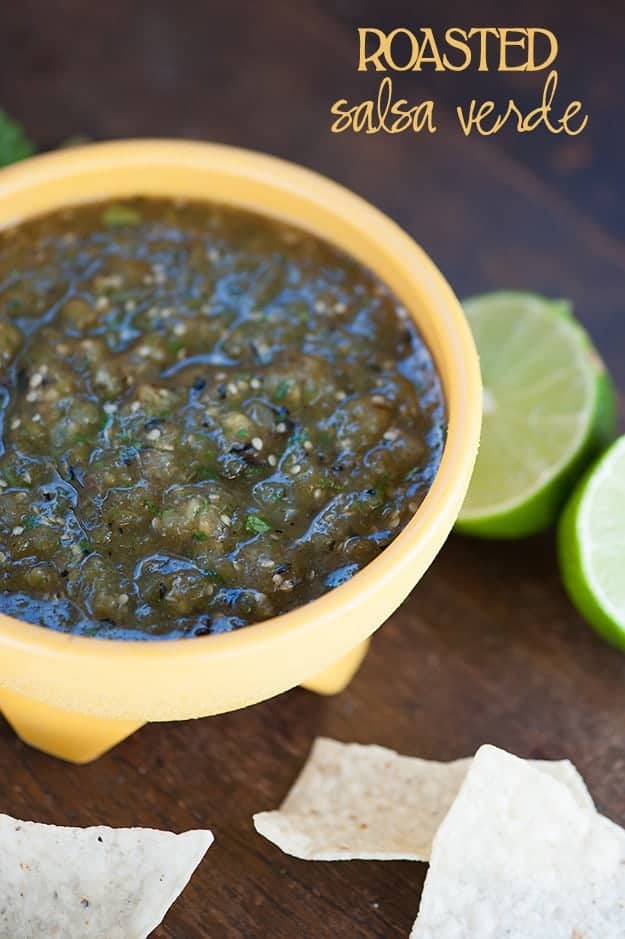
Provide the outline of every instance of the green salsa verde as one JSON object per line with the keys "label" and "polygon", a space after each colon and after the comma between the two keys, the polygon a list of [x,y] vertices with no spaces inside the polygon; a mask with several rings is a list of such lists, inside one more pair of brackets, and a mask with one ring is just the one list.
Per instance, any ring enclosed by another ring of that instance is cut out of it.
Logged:
{"label": "green salsa verde", "polygon": [[245,211],[203,203],[138,198],[63,210],[0,232],[0,612],[59,630],[111,638],[169,638],[227,631],[275,616],[314,599],[353,576],[400,532],[423,500],[439,464],[445,437],[445,412],[440,383],[430,353],[397,298],[366,268],[325,242],[305,232]]}

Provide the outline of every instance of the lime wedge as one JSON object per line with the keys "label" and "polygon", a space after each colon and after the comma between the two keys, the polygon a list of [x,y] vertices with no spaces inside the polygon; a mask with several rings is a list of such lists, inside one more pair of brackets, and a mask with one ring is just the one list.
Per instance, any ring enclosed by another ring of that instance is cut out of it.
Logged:
{"label": "lime wedge", "polygon": [[483,537],[514,538],[533,534],[552,524],[575,481],[591,456],[615,436],[616,400],[612,383],[586,332],[573,318],[569,303],[526,293],[497,292],[470,299],[463,305],[473,331],[480,356],[484,386],[482,439],[474,475],[457,525],[458,531]]}
{"label": "lime wedge", "polygon": [[620,437],[591,469],[578,486],[565,509],[559,526],[558,539],[560,566],[564,582],[572,601],[595,630],[607,641],[625,651],[625,437]]}

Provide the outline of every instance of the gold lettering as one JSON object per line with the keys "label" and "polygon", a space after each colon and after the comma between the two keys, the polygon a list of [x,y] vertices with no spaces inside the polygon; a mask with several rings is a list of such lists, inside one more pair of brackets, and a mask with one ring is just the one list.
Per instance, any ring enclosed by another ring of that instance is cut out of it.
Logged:
{"label": "gold lettering", "polygon": [[349,109],[345,110],[348,103],[347,99],[339,99],[333,103],[330,110],[332,115],[337,117],[338,119],[332,123],[330,128],[332,133],[340,133],[348,129],[351,124],[351,113]]}
{"label": "gold lettering", "polygon": [[[450,27],[446,29],[440,47],[434,30],[430,26],[414,30],[400,26],[388,32],[374,27],[358,27],[358,72],[419,72],[423,70],[461,72],[471,68],[479,72],[495,70],[502,72],[538,71],[548,69],[559,55],[558,41],[552,30],[535,27]],[[509,98],[504,109],[495,101],[474,99],[455,108],[460,127],[465,137],[474,134],[492,136],[508,125],[522,135],[543,128],[551,134],[579,135],[586,127],[589,119],[580,100],[574,100],[564,107],[554,105],[559,79],[557,70],[552,68],[545,79],[539,104],[530,110],[521,109],[513,98]],[[381,77],[376,96],[353,104],[346,98],[337,99],[330,107],[332,133],[342,133],[348,130],[372,135],[380,132],[395,134],[407,131],[436,133],[434,100],[412,102],[406,98],[394,98],[393,78]]]}
{"label": "gold lettering", "polygon": [[481,124],[482,120],[494,111],[495,105],[493,101],[487,101],[482,103],[478,108],[477,102],[474,98],[470,103],[467,115],[465,119],[463,108],[459,105],[456,110],[463,131],[465,136],[469,136],[474,126],[482,135]]}
{"label": "gold lettering", "polygon": [[589,118],[588,115],[584,115],[577,129],[569,129],[569,120],[579,114],[583,107],[582,102],[578,100],[573,100],[567,107],[562,117],[559,122],[561,125],[565,133],[570,136],[575,136],[579,134],[584,130],[588,123]]}
{"label": "gold lettering", "polygon": [[[388,63],[394,71],[402,72],[411,70],[419,60],[419,44],[413,32],[403,27],[398,27],[390,32],[387,37],[385,56]],[[410,43],[411,49],[411,54],[407,63],[403,65],[398,64],[392,55],[392,45],[397,36],[402,35],[407,37]]]}
{"label": "gold lettering", "polygon": [[453,65],[446,53],[443,57],[443,63],[445,68],[450,71],[459,72],[467,69],[471,61],[471,49],[467,41],[467,34],[465,30],[458,28],[448,28],[445,34],[445,40],[448,46],[458,50],[463,53],[464,58],[461,64]]}
{"label": "gold lettering", "polygon": [[[370,62],[373,62],[377,71],[386,71],[386,67],[380,61],[380,56],[384,54],[384,45],[386,38],[385,34],[381,29],[373,28],[359,27],[357,31],[359,38],[359,58],[358,71],[367,71],[367,67]],[[378,45],[376,50],[368,55],[366,51],[368,34],[372,34],[378,39]]]}
{"label": "gold lettering", "polygon": [[411,129],[416,133],[426,129],[429,133],[436,133],[437,129],[434,119],[434,102],[429,100],[411,104],[404,98],[394,100],[392,80],[389,75],[381,80],[376,100],[370,99],[351,106],[347,99],[340,99],[331,104],[330,113],[337,118],[331,125],[331,132],[340,133],[350,129],[357,133],[375,134],[381,131],[391,134],[396,134]]}
{"label": "gold lettering", "polygon": [[541,103],[538,107],[528,113],[525,118],[521,127],[519,128],[520,132],[531,132],[543,123],[550,132],[556,134],[561,132],[562,128],[557,128],[551,123],[550,114],[558,82],[558,75],[556,71],[552,70],[547,78],[543,90]]}
{"label": "gold lettering", "polygon": [[483,136],[488,136],[496,133],[514,117],[516,118],[516,128],[519,133],[531,132],[542,126],[552,134],[559,134],[563,132],[571,136],[581,133],[588,124],[588,115],[583,116],[577,127],[570,127],[570,121],[582,112],[582,104],[579,100],[571,102],[557,121],[552,118],[553,103],[558,85],[558,72],[552,69],[545,82],[540,105],[523,115],[514,99],[509,99],[506,110],[503,114],[496,115],[490,125],[484,122],[495,112],[495,101],[484,101],[479,106],[475,98],[471,101],[466,112],[460,105],[456,109],[459,122],[465,136],[469,136],[474,131]]}
{"label": "gold lettering", "polygon": [[418,54],[417,62],[414,69],[419,71],[424,63],[433,63],[435,66],[435,71],[444,71],[444,67],[432,29],[428,27],[422,29],[423,39],[420,51]]}
{"label": "gold lettering", "polygon": [[373,102],[369,100],[364,102],[360,105],[353,109],[353,128],[354,132],[358,133],[365,129],[367,133],[371,133],[370,129],[373,123]]}
{"label": "gold lettering", "polygon": [[381,128],[386,129],[386,118],[392,102],[392,79],[386,76],[381,82],[379,87],[377,101],[377,112],[378,124],[376,130],[369,128],[368,133],[374,133]]}
{"label": "gold lettering", "polygon": [[[527,28],[528,40],[528,48],[527,71],[532,72],[542,70],[550,66],[555,60],[558,54],[558,41],[553,32],[549,30],[540,28]],[[545,37],[549,44],[549,52],[543,62],[537,64],[535,59],[536,41],[537,34]]]}
{"label": "gold lettering", "polygon": [[[514,66],[508,64],[507,55],[507,50],[511,47],[520,47],[525,49],[526,45],[527,33],[527,29],[511,28],[501,28],[500,33],[500,44],[499,71],[524,71],[527,67],[527,62]],[[520,38],[514,39],[510,38],[510,34],[521,33]]]}
{"label": "gold lettering", "polygon": [[479,35],[480,39],[480,56],[479,60],[478,71],[488,71],[487,41],[489,35],[499,36],[499,30],[495,27],[482,27],[480,28],[473,28],[469,30],[468,37],[470,40],[475,35]]}

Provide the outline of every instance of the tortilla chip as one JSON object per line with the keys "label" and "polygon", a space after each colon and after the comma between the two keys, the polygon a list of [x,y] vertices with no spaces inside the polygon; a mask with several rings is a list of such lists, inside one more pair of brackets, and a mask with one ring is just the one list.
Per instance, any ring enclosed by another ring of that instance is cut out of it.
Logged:
{"label": "tortilla chip", "polygon": [[[433,838],[456,796],[471,765],[471,758],[444,763],[403,756],[391,750],[373,745],[346,744],[320,737],[315,743],[306,765],[279,810],[254,815],[256,830],[286,853],[306,860],[395,859],[425,861],[429,859]],[[566,782],[585,811],[594,810],[594,805],[582,779],[569,761],[541,762],[536,765]]]}
{"label": "tortilla chip", "polygon": [[33,939],[40,936],[46,939],[143,939],[154,930],[185,886],[214,839],[210,831],[189,831],[179,835],[150,829],[70,828],[21,821],[0,814],[0,939]]}
{"label": "tortilla chip", "polygon": [[549,775],[499,749],[485,745],[478,752],[458,796],[436,835],[419,914],[411,935],[412,939],[569,939],[622,939],[625,935],[625,831],[603,817],[582,807],[567,787]]}

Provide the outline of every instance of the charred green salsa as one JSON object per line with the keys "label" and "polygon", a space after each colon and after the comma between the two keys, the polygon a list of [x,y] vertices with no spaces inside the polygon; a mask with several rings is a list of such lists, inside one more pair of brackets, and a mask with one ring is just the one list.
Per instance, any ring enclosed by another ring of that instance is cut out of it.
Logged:
{"label": "charred green salsa", "polygon": [[204,204],[135,198],[121,204],[96,204],[56,213],[0,233],[0,611],[60,630],[109,637],[146,638],[186,636],[225,631],[274,616],[309,601],[352,577],[398,534],[422,501],[440,461],[445,431],[441,388],[430,354],[397,299],[363,266],[311,235],[246,212]]}

